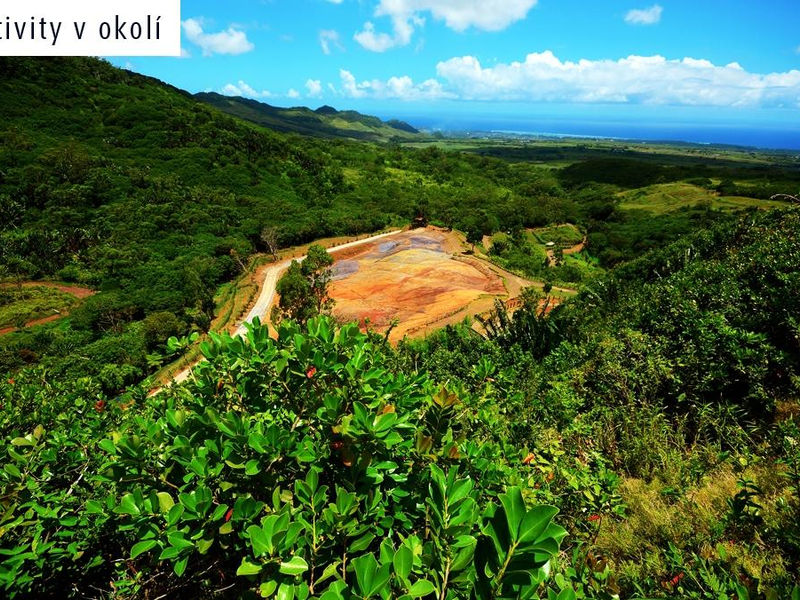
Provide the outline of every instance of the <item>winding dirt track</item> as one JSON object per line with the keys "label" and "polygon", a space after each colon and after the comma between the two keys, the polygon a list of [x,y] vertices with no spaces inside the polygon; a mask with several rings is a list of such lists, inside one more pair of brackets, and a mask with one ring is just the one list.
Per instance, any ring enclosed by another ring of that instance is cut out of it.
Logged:
{"label": "winding dirt track", "polygon": [[[265,279],[259,297],[245,319],[236,330],[235,335],[244,335],[247,331],[246,324],[252,322],[255,317],[262,319],[266,316],[274,300],[278,278],[295,260],[299,262],[305,259],[305,255],[298,258],[287,259],[268,268],[265,272]],[[399,234],[403,230],[398,230],[347,243],[328,249],[328,253],[334,255],[344,250],[373,242],[380,239]]]}
{"label": "winding dirt track", "polygon": [[[264,273],[264,279],[258,299],[242,322],[237,328],[234,335],[238,336],[246,334],[247,330],[246,325],[258,317],[263,321],[269,310],[275,298],[277,282],[281,274],[286,271],[293,261],[304,261],[305,256],[291,258],[275,264],[266,269]],[[342,251],[375,241],[380,239],[399,234],[403,230],[397,230],[350,242],[327,249],[328,253],[334,255]],[[177,374],[173,379],[174,382],[179,383],[186,381],[189,377],[195,365],[191,365]],[[151,393],[156,393],[161,389],[159,388]]]}

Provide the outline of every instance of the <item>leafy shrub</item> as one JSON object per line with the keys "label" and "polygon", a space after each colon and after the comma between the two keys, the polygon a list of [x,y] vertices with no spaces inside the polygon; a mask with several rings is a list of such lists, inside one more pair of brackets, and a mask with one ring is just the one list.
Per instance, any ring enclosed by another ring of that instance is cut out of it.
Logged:
{"label": "leafy shrub", "polygon": [[202,348],[207,360],[196,367],[193,381],[148,399],[141,392],[117,401],[83,399],[89,389],[53,390],[52,403],[23,418],[22,412],[41,397],[34,380],[3,385],[4,402],[16,407],[2,425],[12,452],[0,475],[8,507],[0,521],[4,531],[0,578],[10,598],[51,593],[68,581],[76,593],[113,579],[118,594],[186,597],[221,588],[232,596],[249,591],[280,598],[422,597],[535,598],[547,578],[548,566],[566,532],[551,521],[558,509],[546,505],[526,506],[530,491],[512,484],[522,456],[468,433],[458,413],[471,403],[422,376],[386,371],[381,351],[353,324],[336,331],[330,319],[317,317],[304,331],[290,321],[282,324],[277,342],[269,338],[267,328],[255,323],[244,338],[214,335]]}
{"label": "leafy shrub", "polygon": [[152,348],[158,345],[165,344],[169,337],[178,336],[185,332],[186,328],[185,323],[181,322],[173,313],[166,311],[152,313],[145,318],[142,323],[143,335],[148,347]]}

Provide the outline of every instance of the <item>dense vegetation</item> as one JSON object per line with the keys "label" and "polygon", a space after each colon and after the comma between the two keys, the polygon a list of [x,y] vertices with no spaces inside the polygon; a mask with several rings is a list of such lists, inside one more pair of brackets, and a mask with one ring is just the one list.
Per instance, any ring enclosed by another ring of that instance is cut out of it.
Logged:
{"label": "dense vegetation", "polygon": [[335,332],[329,319],[312,320],[304,333],[293,324],[282,325],[277,343],[256,323],[246,338],[217,337],[203,349],[208,361],[198,367],[193,384],[149,398],[141,391],[113,400],[86,401],[86,386],[47,388],[47,402],[40,403],[42,384],[36,377],[2,385],[3,402],[13,409],[4,415],[3,431],[10,434],[10,457],[1,474],[6,504],[0,582],[11,597],[40,597],[69,589],[78,595],[105,593],[110,580],[117,595],[195,597],[215,590],[234,597],[246,590],[280,598],[420,597],[529,597],[547,577],[544,568],[567,532],[550,522],[557,509],[544,505],[528,510],[520,487],[505,485],[525,479],[521,448],[508,456],[503,446],[474,434],[481,421],[463,415],[464,406],[477,408],[476,399],[460,398],[422,375],[386,371],[383,353],[352,325]]}
{"label": "dense vegetation", "polygon": [[[0,338],[0,372],[40,362],[50,367],[51,376],[68,379],[86,375],[97,377],[108,392],[118,391],[158,368],[166,338],[209,329],[214,314],[218,287],[244,271],[253,252],[275,250],[261,233],[272,228],[277,247],[286,247],[326,237],[370,232],[419,218],[466,231],[472,238],[558,223],[575,223],[589,235],[586,255],[549,266],[532,260],[524,243],[504,263],[526,275],[571,284],[583,284],[600,272],[594,266],[611,267],[725,216],[706,203],[686,202],[681,209],[661,214],[625,209],[618,190],[644,183],[637,162],[617,171],[635,179],[608,184],[609,164],[586,161],[560,171],[545,166],[440,150],[435,146],[419,149],[287,136],[231,118],[176,89],[96,60],[3,58],[0,97],[4,118],[0,130],[0,279],[17,280],[48,278],[91,286],[100,292],[74,311],[71,318],[34,331],[22,331]],[[680,169],[680,176],[717,175],[741,185],[764,174],[762,166],[717,166],[712,171],[693,160]],[[796,172],[787,167],[768,171],[774,182],[796,181]],[[660,179],[662,166],[650,173]]]}
{"label": "dense vegetation", "polygon": [[488,340],[461,326],[394,349],[348,325],[338,331],[328,318],[311,319],[304,330],[286,320],[275,342],[257,322],[244,339],[213,335],[193,381],[150,397],[138,387],[112,400],[88,379],[53,385],[36,368],[0,385],[4,410],[2,426],[9,456],[0,472],[4,488],[3,545],[0,579],[11,597],[39,597],[70,588],[76,596],[194,597],[214,592],[237,596],[249,590],[264,597],[613,598],[785,598],[795,593],[800,565],[800,449],[798,438],[800,255],[800,210],[751,217],[689,238],[618,269],[545,317],[534,298],[511,318],[498,313]]}
{"label": "dense vegetation", "polygon": [[[505,399],[496,409],[510,420],[509,440],[531,448],[532,463],[542,472],[536,500],[553,503],[570,516],[573,550],[570,575],[589,589],[620,592],[622,597],[789,598],[800,573],[800,443],[797,436],[800,413],[800,331],[797,316],[800,312],[800,211],[747,218],[700,233],[618,268],[545,317],[536,300],[510,318],[501,310],[487,323],[491,340],[479,341],[466,329],[449,329],[428,340],[401,347],[401,366],[419,369],[440,380],[458,380],[475,394],[487,389]],[[604,598],[602,593],[586,591],[586,598]]]}
{"label": "dense vegetation", "polygon": [[[763,200],[773,189],[794,194],[800,181],[794,164],[764,166],[760,159],[708,160],[678,154],[597,156],[589,148],[563,148],[549,165],[534,148],[482,147],[465,152],[305,138],[276,133],[228,116],[175,89],[95,60],[0,59],[0,107],[0,280],[0,315],[20,330],[0,337],[0,433],[6,451],[0,463],[0,585],[8,598],[252,597],[275,598],[599,599],[619,598],[800,599],[800,210]],[[466,324],[393,348],[381,337],[315,314],[328,309],[329,256],[317,246],[281,280],[281,320],[277,341],[257,322],[242,339],[210,333],[192,379],[151,396],[144,377],[210,327],[218,288],[246,270],[253,255],[332,236],[367,232],[416,219],[457,228],[499,263],[547,282],[579,284],[580,294],[559,306],[529,289],[514,315],[499,303],[481,335]],[[41,278],[91,286],[97,293],[80,302],[21,283]],[[23,329],[25,319],[68,306],[71,316],[48,325]],[[564,256],[565,248],[586,242],[581,252]]]}

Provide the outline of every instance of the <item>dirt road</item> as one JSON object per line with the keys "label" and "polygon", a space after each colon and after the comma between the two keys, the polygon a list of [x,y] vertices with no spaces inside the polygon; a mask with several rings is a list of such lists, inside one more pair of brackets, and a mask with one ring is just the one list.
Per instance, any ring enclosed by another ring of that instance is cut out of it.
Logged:
{"label": "dirt road", "polygon": [[[585,249],[588,242],[588,238],[584,237],[583,241],[569,248],[563,249],[562,255],[566,256],[580,253]],[[551,249],[547,249],[548,264],[553,265],[557,262],[556,261],[555,250]]]}
{"label": "dirt road", "polygon": [[[293,261],[304,261],[305,255],[285,260],[266,269],[264,273],[264,281],[258,298],[246,317],[239,325],[235,331],[235,335],[245,335],[247,331],[246,325],[258,317],[265,322],[275,297],[277,283],[281,274],[286,271]],[[380,239],[399,234],[403,230],[397,230],[346,243],[338,246],[326,249],[330,254],[334,255],[345,250],[373,242]],[[187,380],[191,374],[194,364],[181,371],[173,378],[174,382],[181,383]],[[157,393],[160,388],[152,392]]]}
{"label": "dirt road", "polygon": [[[245,319],[237,329],[235,335],[244,335],[247,331],[246,324],[251,323],[256,316],[264,321],[275,298],[277,282],[280,276],[295,260],[299,262],[305,259],[305,255],[298,258],[288,259],[267,269],[265,273],[265,279],[259,297]],[[400,229],[398,230],[347,243],[328,249],[328,253],[334,255],[345,250],[401,233]]]}

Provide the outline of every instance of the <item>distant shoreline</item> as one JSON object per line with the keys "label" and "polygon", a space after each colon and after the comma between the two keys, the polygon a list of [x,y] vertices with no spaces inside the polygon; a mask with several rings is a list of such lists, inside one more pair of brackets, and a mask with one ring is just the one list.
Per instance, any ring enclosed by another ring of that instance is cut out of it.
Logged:
{"label": "distant shoreline", "polygon": [[660,122],[627,122],[614,119],[608,121],[561,118],[518,119],[500,117],[496,119],[466,116],[451,118],[446,117],[402,114],[402,118],[418,129],[432,133],[440,133],[448,137],[500,137],[550,139],[599,140],[625,142],[671,144],[688,144],[700,146],[715,146],[786,152],[800,155],[800,127],[780,127],[775,124],[739,124]]}
{"label": "distant shoreline", "polygon": [[800,147],[796,148],[717,141],[702,141],[678,138],[632,137],[605,135],[598,134],[494,129],[433,129],[425,127],[420,127],[423,132],[431,134],[441,134],[450,139],[483,139],[545,141],[549,140],[562,141],[597,141],[649,145],[694,146],[705,148],[716,148],[743,151],[754,151],[784,154],[800,157]]}

